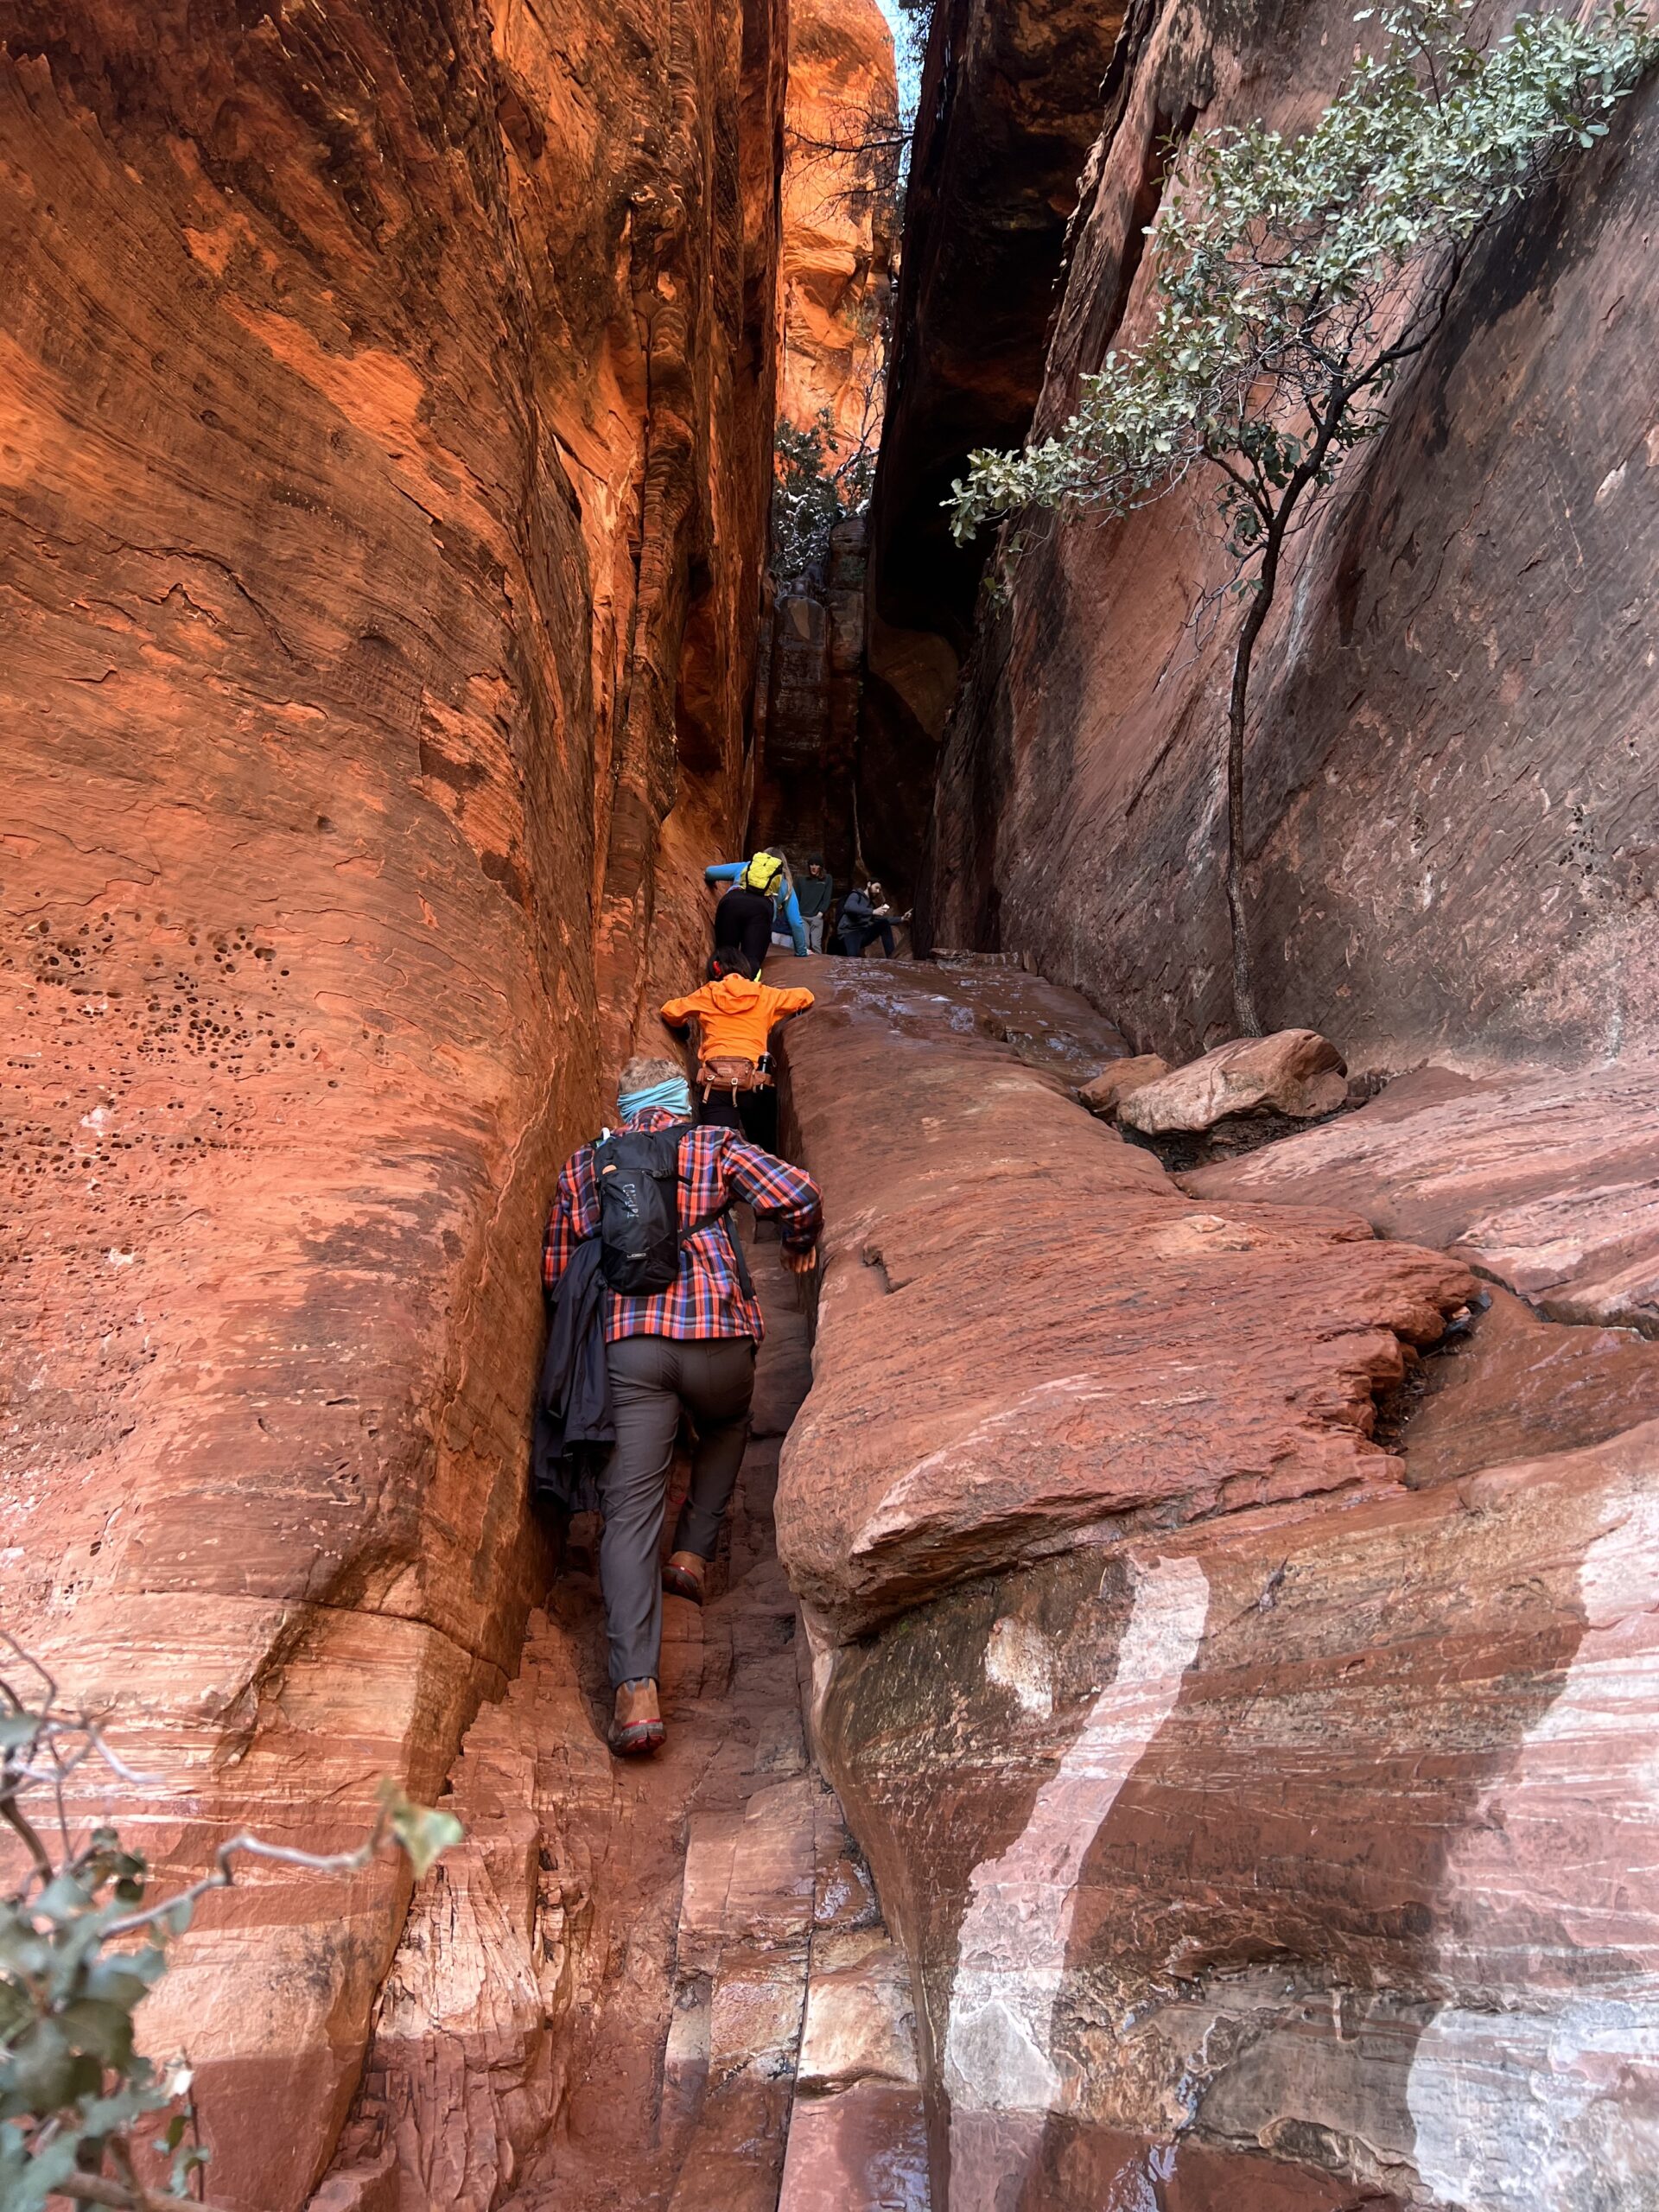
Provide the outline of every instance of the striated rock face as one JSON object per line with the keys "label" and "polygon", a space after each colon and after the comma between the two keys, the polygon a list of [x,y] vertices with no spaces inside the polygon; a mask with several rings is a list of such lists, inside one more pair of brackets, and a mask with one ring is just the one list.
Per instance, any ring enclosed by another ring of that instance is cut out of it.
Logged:
{"label": "striated rock face", "polygon": [[827,410],[843,453],[875,445],[880,431],[891,266],[895,245],[899,126],[893,35],[874,0],[796,0],[789,17],[789,70],[783,181],[783,337],[779,385],[779,413],[799,427],[810,426]]}
{"label": "striated rock face", "polygon": [[[959,2212],[1087,2212],[1119,2202],[1194,2212],[1348,2212],[1363,2204],[1467,2212],[1652,2203],[1659,2094],[1650,2050],[1659,2001],[1650,1763],[1659,1747],[1659,1440],[1651,1346],[1608,1330],[1560,1328],[1498,1306],[1468,1325],[1456,1310],[1474,1286],[1454,1260],[1370,1236],[1354,1216],[1241,1193],[1257,1161],[1332,1141],[1364,1114],[1206,1175],[1198,1211],[1152,1161],[1087,1116],[1014,1042],[1061,994],[1003,970],[988,1019],[982,975],[865,964],[823,975],[821,1008],[790,1036],[791,1098],[804,1157],[825,1175],[831,1228],[811,1394],[785,1450],[777,1510],[781,1551],[808,1607],[820,1748],[912,1967],[931,2106],[934,2202]],[[1384,1408],[1405,1460],[1373,1440],[1377,1385],[1433,1373],[1416,1416]]]}
{"label": "striated rock face", "polygon": [[[1652,85],[1624,109],[1609,137],[1500,229],[1465,276],[1442,332],[1397,396],[1392,427],[1357,459],[1283,578],[1258,665],[1247,770],[1248,893],[1256,990],[1268,1023],[1306,1023],[1339,1037],[1357,1066],[1397,1068],[1446,1049],[1619,1054],[1653,1042],[1654,674],[1641,639],[1659,567],[1649,366],[1659,335],[1653,287],[1642,284],[1659,149]],[[1224,575],[1212,482],[1198,481],[1123,525],[1043,520],[1030,530],[1009,607],[981,632],[943,762],[927,904],[939,943],[1010,947],[1111,1007],[1137,1045],[1187,1055],[1230,1022],[1219,844],[1230,620],[1195,645],[1187,618]],[[1056,427],[1109,345],[1135,334],[1145,302],[1141,231],[1156,208],[1170,129],[1304,119],[1351,48],[1348,5],[1222,6],[1134,10],[1075,232],[1036,427]],[[973,312],[932,324],[937,345],[971,338]],[[906,281],[925,284],[919,237]]]}
{"label": "striated rock face", "polygon": [[[779,416],[801,429],[829,428],[829,465],[841,468],[861,454],[872,461],[881,429],[889,329],[891,267],[898,226],[899,121],[893,37],[874,0],[810,0],[790,12],[790,73],[783,185],[783,337]],[[791,580],[764,625],[754,718],[757,766],[750,842],[781,844],[799,861],[817,850],[843,888],[851,875],[855,853],[854,784],[866,622],[865,524],[855,518],[835,529],[823,573]]]}
{"label": "striated rock face", "polygon": [[[191,1870],[235,1826],[322,1849],[357,1840],[384,1771],[433,1796],[478,1698],[501,1693],[544,1560],[522,1505],[526,1418],[540,1326],[535,1265],[542,1205],[563,1148],[594,1118],[602,1045],[626,1037],[648,982],[682,981],[702,903],[687,861],[731,838],[746,810],[741,734],[769,475],[783,44],[781,8],[533,10],[346,0],[324,10],[12,2],[0,11],[4,669],[3,971],[8,1006],[4,1617],[87,1695],[118,1701],[129,1755],[176,1785],[148,1840],[171,1872]],[[145,2020],[149,2045],[197,2059],[218,2198],[289,2207],[316,2178],[348,2100],[405,1894],[390,1864],[341,1885],[264,1871],[207,1907]]]}

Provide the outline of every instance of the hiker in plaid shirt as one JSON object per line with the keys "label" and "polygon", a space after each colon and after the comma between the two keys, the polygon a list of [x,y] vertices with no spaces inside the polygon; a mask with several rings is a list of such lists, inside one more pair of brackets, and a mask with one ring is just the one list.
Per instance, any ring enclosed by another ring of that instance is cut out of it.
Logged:
{"label": "hiker in plaid shirt", "polygon": [[[600,1479],[604,1522],[600,1560],[617,1705],[610,1741],[621,1753],[655,1750],[664,1738],[658,1691],[663,1587],[702,1604],[708,1571],[747,1438],[756,1350],[765,1327],[728,1206],[739,1200],[779,1224],[785,1267],[799,1274],[813,1271],[822,1216],[819,1192],[810,1177],[723,1127],[690,1128],[678,1142],[678,1211],[683,1242],[677,1281],[649,1297],[602,1291],[605,1333],[617,1444]],[[562,1170],[543,1244],[543,1283],[554,1292],[578,1243],[599,1235],[600,1208],[592,1144],[580,1147]],[[618,1084],[622,1128],[652,1131],[690,1120],[690,1095],[683,1070],[671,1060],[634,1058]],[[658,1565],[670,1469],[682,1408],[690,1414],[698,1435],[690,1484],[666,1569]]]}

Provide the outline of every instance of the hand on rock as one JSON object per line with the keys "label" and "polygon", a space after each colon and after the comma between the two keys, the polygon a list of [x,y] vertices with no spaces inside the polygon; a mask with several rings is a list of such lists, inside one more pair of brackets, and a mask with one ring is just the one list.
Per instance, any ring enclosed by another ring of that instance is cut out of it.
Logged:
{"label": "hand on rock", "polygon": [[782,1251],[783,1264],[787,1270],[797,1274],[810,1274],[814,1271],[817,1262],[817,1252],[815,1248],[803,1252],[791,1251],[786,1249]]}

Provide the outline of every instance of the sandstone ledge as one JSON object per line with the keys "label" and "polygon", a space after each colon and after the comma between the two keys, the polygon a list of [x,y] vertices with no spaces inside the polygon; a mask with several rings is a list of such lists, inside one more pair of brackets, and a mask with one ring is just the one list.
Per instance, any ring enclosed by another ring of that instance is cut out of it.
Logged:
{"label": "sandstone ledge", "polygon": [[[1402,1344],[1427,1344],[1474,1288],[1462,1265],[1412,1246],[1380,1243],[1352,1213],[1186,1198],[1147,1154],[1122,1142],[1077,1107],[1057,1077],[985,1032],[971,980],[918,965],[817,963],[818,1009],[790,1035],[790,1090],[801,1155],[824,1183],[830,1225],[812,1392],[785,1451],[779,1505],[779,1551],[821,1633],[841,1641],[965,1578],[1092,1539],[1173,1529],[1216,1513],[1396,1483],[1401,1464],[1370,1441],[1375,1389],[1402,1372]],[[1020,1025],[1005,1007],[995,1026],[1017,1038]]]}
{"label": "sandstone ledge", "polygon": [[[1317,2212],[1624,2204],[1659,2128],[1653,1718],[1659,1661],[1659,1429],[1641,1339],[1549,1326],[1503,1307],[1478,1322],[1414,1491],[1370,1439],[1370,1389],[1472,1285],[1456,1260],[1374,1238],[1331,1198],[1383,1211],[1358,1167],[1306,1211],[1206,1192],[1196,1204],[995,1037],[964,979],[873,962],[815,975],[821,1005],[791,1039],[791,1084],[802,1152],[824,1175],[831,1226],[812,1392],[786,1447],[777,1510],[782,1547],[814,1633],[817,1743],[912,1967],[938,2202],[1056,2212],[1155,2201],[1187,2212]],[[1504,1359],[1595,1370],[1600,1408],[1506,1402]],[[1253,1155],[1238,1173],[1340,1138],[1363,1117]]]}

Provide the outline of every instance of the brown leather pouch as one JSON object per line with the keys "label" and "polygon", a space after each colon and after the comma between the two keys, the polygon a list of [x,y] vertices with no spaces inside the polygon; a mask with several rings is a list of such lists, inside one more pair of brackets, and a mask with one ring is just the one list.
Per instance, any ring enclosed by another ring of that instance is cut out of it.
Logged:
{"label": "brown leather pouch", "polygon": [[700,1061],[697,1079],[706,1096],[710,1090],[730,1091],[748,1091],[770,1086],[770,1077],[750,1060],[738,1056],[714,1056]]}

